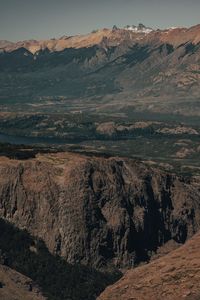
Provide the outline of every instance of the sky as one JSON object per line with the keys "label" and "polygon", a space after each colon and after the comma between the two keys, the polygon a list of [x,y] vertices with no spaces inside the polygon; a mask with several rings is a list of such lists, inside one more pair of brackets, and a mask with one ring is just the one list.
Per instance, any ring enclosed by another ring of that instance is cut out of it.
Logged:
{"label": "sky", "polygon": [[110,28],[114,25],[120,26],[131,25],[141,23],[154,28],[166,28],[174,26],[192,26],[200,23],[200,0],[71,0],[0,0],[0,39],[15,41],[29,39],[41,39],[59,37],[66,35],[71,35],[87,33],[100,28]]}

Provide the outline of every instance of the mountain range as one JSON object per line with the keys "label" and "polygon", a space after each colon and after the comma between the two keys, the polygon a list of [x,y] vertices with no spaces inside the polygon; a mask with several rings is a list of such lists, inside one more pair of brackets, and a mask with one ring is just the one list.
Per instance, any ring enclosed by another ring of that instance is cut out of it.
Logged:
{"label": "mountain range", "polygon": [[99,109],[105,111],[111,109],[117,111],[127,108],[137,111],[146,111],[160,113],[168,113],[188,115],[199,115],[200,70],[199,66],[200,54],[200,24],[189,28],[171,28],[163,30],[154,30],[141,24],[137,26],[128,26],[124,28],[119,28],[95,30],[91,34],[75,36],[64,36],[58,39],[42,40],[31,40],[13,43],[6,41],[0,41],[0,104],[5,105],[14,104],[18,105],[23,104],[46,106],[52,100],[51,107],[55,110],[54,104],[67,103],[68,107],[77,99],[84,105],[87,99],[90,105],[86,105],[84,109]]}
{"label": "mountain range", "polygon": [[1,52],[11,52],[15,50],[20,48],[24,48],[34,54],[42,50],[48,49],[52,52],[61,51],[67,48],[79,48],[90,47],[96,45],[101,45],[101,43],[107,41],[106,46],[119,46],[119,45],[129,41],[133,43],[144,44],[148,42],[168,43],[174,46],[179,46],[185,43],[189,43],[198,44],[200,41],[200,25],[197,25],[190,28],[180,27],[173,27],[162,30],[159,29],[155,30],[142,24],[137,25],[139,26],[132,25],[128,25],[123,28],[119,28],[114,25],[112,29],[104,28],[105,29],[94,30],[90,33],[85,35],[69,36],[63,36],[57,39],[53,38],[49,40],[27,40],[19,42],[12,42],[4,40],[0,40],[0,46]]}

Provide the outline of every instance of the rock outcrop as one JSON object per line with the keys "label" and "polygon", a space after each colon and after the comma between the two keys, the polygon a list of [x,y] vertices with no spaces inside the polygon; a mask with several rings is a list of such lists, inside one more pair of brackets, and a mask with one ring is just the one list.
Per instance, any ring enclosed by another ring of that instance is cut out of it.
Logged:
{"label": "rock outcrop", "polygon": [[130,267],[142,261],[148,260],[157,249],[168,241],[173,240],[179,243],[183,243],[199,229],[200,219],[200,186],[198,181],[186,179],[169,174],[152,167],[147,166],[137,161],[120,158],[111,158],[89,157],[83,155],[68,153],[38,155],[35,159],[23,161],[0,158],[0,216],[22,229],[26,229],[33,235],[42,238],[51,252],[62,256],[70,263],[79,263],[99,267],[114,265],[118,267]]}

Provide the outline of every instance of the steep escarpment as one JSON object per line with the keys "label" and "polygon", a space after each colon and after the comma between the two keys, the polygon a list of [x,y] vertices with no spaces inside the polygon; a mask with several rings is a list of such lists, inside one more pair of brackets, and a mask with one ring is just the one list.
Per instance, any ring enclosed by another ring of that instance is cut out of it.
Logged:
{"label": "steep escarpment", "polygon": [[186,179],[169,174],[136,161],[122,158],[112,158],[88,157],[82,155],[67,153],[37,155],[35,159],[24,161],[1,158],[0,165],[0,216],[13,223],[20,228],[28,230],[31,234],[44,240],[48,248],[52,253],[60,255],[70,263],[79,263],[99,267],[114,265],[118,267],[129,267],[148,259],[163,244],[172,239],[179,243],[183,243],[199,229],[200,219],[200,186],[198,181]]}

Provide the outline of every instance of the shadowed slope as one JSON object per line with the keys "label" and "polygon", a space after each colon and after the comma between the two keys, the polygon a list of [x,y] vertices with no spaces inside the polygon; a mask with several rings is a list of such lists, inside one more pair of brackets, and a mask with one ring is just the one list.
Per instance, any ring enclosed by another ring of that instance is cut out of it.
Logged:
{"label": "shadowed slope", "polygon": [[[50,300],[63,300],[67,299],[78,300],[95,300],[98,295],[104,290],[106,286],[116,281],[120,276],[120,272],[112,273],[103,273],[88,267],[79,265],[71,265],[69,264],[58,256],[53,256],[46,247],[43,241],[33,237],[24,230],[20,230],[2,219],[0,219],[0,239],[1,261],[7,266],[29,277],[37,283],[41,288],[44,295]],[[13,289],[13,284],[8,277],[8,274],[20,283],[25,281],[24,277],[9,270],[5,267],[0,267],[0,281],[2,279],[7,288]],[[21,294],[27,297],[27,300],[40,300],[40,298],[28,297],[22,288]],[[30,284],[28,284],[32,280],[28,279],[27,282],[30,289]],[[5,294],[0,290],[0,296]],[[17,298],[17,300],[26,299],[26,298]],[[6,291],[3,286],[3,291]]]}

